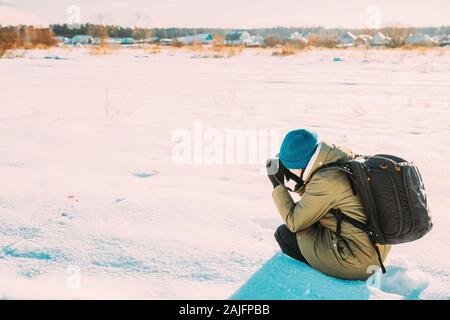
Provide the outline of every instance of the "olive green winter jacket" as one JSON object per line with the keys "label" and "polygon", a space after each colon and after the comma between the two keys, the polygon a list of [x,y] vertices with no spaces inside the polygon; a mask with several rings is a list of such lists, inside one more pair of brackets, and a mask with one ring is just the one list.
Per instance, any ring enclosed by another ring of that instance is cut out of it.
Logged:
{"label": "olive green winter jacket", "polygon": [[[329,209],[338,208],[345,214],[363,223],[367,222],[363,206],[359,197],[353,194],[349,181],[345,173],[335,170],[329,170],[316,173],[308,180],[310,174],[320,167],[341,159],[348,160],[352,158],[353,154],[350,150],[327,143],[321,142],[305,170],[303,177],[307,182],[300,193],[301,199],[296,204],[284,185],[278,185],[273,192],[273,199],[282,218],[290,230],[296,233],[299,246],[302,253],[310,265],[324,273],[338,278],[366,280],[376,269],[379,264],[376,252],[366,233],[346,222],[342,222],[341,238],[336,237],[336,219]],[[378,245],[383,262],[390,251],[390,246]]]}

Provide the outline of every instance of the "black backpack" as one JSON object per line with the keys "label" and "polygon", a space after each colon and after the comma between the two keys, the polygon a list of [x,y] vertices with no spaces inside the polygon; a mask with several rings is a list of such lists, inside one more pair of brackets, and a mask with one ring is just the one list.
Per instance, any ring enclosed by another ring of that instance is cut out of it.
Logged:
{"label": "black backpack", "polygon": [[350,181],[354,194],[360,197],[366,212],[368,223],[364,224],[344,214],[338,209],[333,209],[332,213],[337,217],[337,228],[336,233],[339,238],[342,220],[350,223],[357,228],[367,233],[376,250],[381,268],[384,274],[385,271],[377,244],[393,245],[413,241],[422,237],[431,230],[432,224],[423,182],[418,169],[414,164],[396,156],[381,154],[373,156],[357,156],[353,159],[345,162],[338,162],[326,165],[311,173],[310,180],[315,173],[327,170],[339,170],[346,173]]}

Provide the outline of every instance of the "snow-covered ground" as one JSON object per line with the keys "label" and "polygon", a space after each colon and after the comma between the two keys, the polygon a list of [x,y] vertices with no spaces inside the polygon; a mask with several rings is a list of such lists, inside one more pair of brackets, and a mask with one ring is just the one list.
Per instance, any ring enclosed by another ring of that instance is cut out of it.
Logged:
{"label": "snow-covered ground", "polygon": [[[0,60],[0,298],[136,298],[140,299],[181,298],[229,298],[268,260],[280,266],[283,276],[276,278],[277,267],[272,269],[275,278],[289,281],[289,293],[280,297],[304,297],[296,288],[305,288],[305,281],[321,281],[317,274],[303,278],[298,271],[285,268],[292,261],[278,254],[272,231],[282,222],[271,200],[272,185],[261,171],[265,154],[255,163],[204,164],[206,160],[191,164],[176,164],[171,156],[181,133],[192,132],[193,144],[209,145],[195,138],[196,125],[211,129],[218,136],[239,129],[269,132],[279,143],[287,130],[304,127],[316,130],[323,139],[346,145],[359,153],[393,153],[416,162],[422,172],[434,221],[433,231],[420,241],[393,247],[389,265],[392,271],[378,290],[372,290],[363,298],[408,297],[407,286],[416,283],[420,291],[414,296],[427,299],[448,299],[450,295],[450,217],[448,213],[450,205],[450,52],[434,50],[427,52],[376,50],[318,50],[287,57],[275,57],[264,51],[252,50],[228,59],[198,58],[198,53],[164,50],[158,54],[132,49],[118,51],[106,56],[93,56],[80,47],[72,50],[28,51],[20,58]],[[257,143],[264,154],[264,144],[261,138]],[[327,284],[340,284],[329,279]]]}

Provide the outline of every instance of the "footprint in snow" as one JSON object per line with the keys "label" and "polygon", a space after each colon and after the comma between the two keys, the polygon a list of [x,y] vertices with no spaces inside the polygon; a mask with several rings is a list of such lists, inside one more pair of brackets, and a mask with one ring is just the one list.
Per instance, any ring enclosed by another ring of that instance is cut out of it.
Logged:
{"label": "footprint in snow", "polygon": [[73,219],[73,215],[67,212],[62,212],[61,211],[60,216],[68,219]]}

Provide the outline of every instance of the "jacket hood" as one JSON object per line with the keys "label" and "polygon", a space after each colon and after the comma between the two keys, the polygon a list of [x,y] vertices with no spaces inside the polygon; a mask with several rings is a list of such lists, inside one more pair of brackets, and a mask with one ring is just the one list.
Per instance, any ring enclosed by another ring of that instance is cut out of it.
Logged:
{"label": "jacket hood", "polygon": [[310,161],[305,169],[303,176],[304,181],[308,180],[312,172],[325,165],[336,162],[339,160],[343,160],[348,161],[354,157],[354,153],[348,148],[322,141],[319,144],[315,152],[312,156]]}

